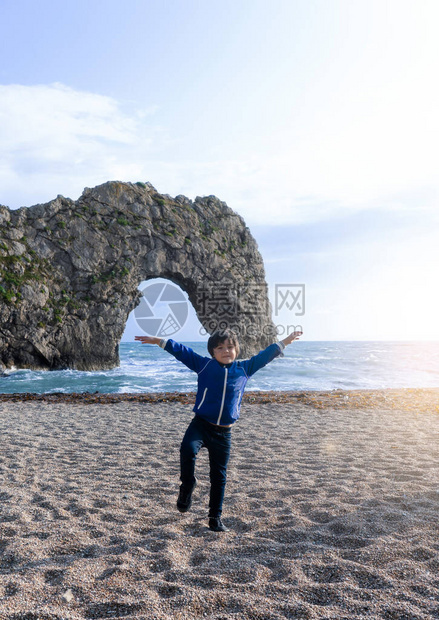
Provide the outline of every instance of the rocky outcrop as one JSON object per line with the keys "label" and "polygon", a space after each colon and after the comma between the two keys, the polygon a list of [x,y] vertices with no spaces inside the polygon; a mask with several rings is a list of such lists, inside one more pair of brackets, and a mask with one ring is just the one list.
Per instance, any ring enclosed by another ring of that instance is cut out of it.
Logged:
{"label": "rocky outcrop", "polygon": [[109,182],[92,189],[86,189],[77,202],[60,196],[49,203],[16,210],[0,207],[0,368],[10,367],[40,369],[57,369],[72,368],[86,370],[107,369],[119,365],[119,344],[129,314],[138,304],[141,297],[138,287],[142,281],[157,277],[168,278],[186,291],[203,325],[209,333],[227,325],[239,330],[245,356],[274,340],[274,327],[271,320],[263,263],[255,242],[243,219],[213,195],[192,201],[183,196],[172,197],[160,194],[148,183]]}

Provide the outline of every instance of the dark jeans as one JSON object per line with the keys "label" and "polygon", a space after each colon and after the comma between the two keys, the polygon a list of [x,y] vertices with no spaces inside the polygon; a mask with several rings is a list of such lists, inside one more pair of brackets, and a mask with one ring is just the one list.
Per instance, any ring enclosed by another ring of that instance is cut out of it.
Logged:
{"label": "dark jeans", "polygon": [[209,454],[210,468],[210,479],[211,483],[209,509],[209,518],[221,517],[226,481],[227,464],[229,460],[231,448],[231,428],[217,428],[199,416],[195,416],[186,431],[180,447],[181,481],[186,489],[191,489],[195,483],[195,466],[197,454],[204,445],[207,449]]}

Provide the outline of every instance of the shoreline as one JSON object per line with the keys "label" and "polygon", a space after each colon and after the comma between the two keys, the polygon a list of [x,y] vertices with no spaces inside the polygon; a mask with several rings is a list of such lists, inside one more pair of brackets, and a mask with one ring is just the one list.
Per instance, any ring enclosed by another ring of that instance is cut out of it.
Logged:
{"label": "shoreline", "polygon": [[[243,397],[243,407],[247,404],[303,404],[319,409],[331,407],[340,408],[370,408],[377,407],[411,409],[416,408],[435,413],[439,413],[439,388],[386,388],[384,389],[365,389],[318,391],[305,390],[301,391],[256,391],[248,390]],[[195,401],[195,392],[161,392],[127,393],[76,392],[66,393],[61,392],[49,393],[0,393],[0,402],[36,402],[81,404],[85,405],[100,404],[133,403],[160,404],[175,403],[193,405]]]}

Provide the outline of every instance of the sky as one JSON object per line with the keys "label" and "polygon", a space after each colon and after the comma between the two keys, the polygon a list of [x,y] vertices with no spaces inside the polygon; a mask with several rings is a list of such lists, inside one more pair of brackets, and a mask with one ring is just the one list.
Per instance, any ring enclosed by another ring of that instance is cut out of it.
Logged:
{"label": "sky", "polygon": [[[439,340],[437,277],[439,207],[439,87],[437,77],[439,50],[437,0],[303,0],[124,0],[77,0],[68,4],[52,0],[2,0],[0,4],[0,203],[15,208],[46,202],[61,194],[76,200],[84,189],[111,180],[151,182],[159,192],[192,197],[214,194],[243,216],[259,245],[274,308],[276,285],[305,285],[306,313],[298,318],[292,309],[275,318],[284,326],[299,321],[308,340]],[[197,339],[197,321],[192,317],[184,333],[186,340]]]}

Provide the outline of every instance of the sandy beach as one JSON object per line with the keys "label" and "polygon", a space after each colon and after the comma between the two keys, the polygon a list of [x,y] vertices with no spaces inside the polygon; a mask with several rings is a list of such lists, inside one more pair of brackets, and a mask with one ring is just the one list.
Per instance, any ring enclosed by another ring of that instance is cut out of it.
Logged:
{"label": "sandy beach", "polygon": [[233,430],[233,445],[223,517],[231,532],[218,534],[206,528],[209,485],[207,451],[200,452],[197,471],[198,483],[191,512],[181,515],[175,508],[179,482],[179,443],[192,415],[193,394],[167,395],[0,395],[0,620],[85,620],[98,618],[247,620],[377,618],[387,620],[439,618],[439,479],[438,475],[439,389],[316,393],[247,393],[240,420]]}

